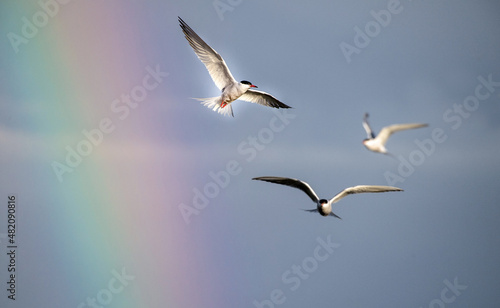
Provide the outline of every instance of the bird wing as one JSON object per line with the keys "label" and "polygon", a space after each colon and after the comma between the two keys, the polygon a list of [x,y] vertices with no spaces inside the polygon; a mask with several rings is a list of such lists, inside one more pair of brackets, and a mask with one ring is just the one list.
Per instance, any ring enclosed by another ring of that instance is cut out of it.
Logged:
{"label": "bird wing", "polygon": [[379,139],[382,145],[386,145],[385,144],[390,136],[395,132],[401,131],[403,130],[414,129],[428,126],[428,124],[412,123],[408,124],[396,124],[385,127],[382,129],[376,138]]}
{"label": "bird wing", "polygon": [[261,177],[253,178],[253,180],[257,180],[269,182],[279,184],[285,185],[299,189],[306,193],[316,204],[320,200],[310,185],[305,182],[296,179],[280,177],[266,176],[268,177]]}
{"label": "bird wing", "polygon": [[376,138],[375,137],[375,135],[368,122],[368,120],[369,114],[367,113],[364,114],[363,122],[363,126],[367,134],[367,138],[370,139]]}
{"label": "bird wing", "polygon": [[330,200],[331,205],[332,204],[337,202],[341,199],[351,194],[366,193],[377,193],[395,191],[404,191],[401,189],[396,187],[388,186],[384,186],[364,185],[357,185],[359,186],[350,187],[345,189]]}
{"label": "bird wing", "polygon": [[179,16],[178,18],[179,22],[185,37],[202,63],[205,65],[210,75],[217,87],[221,90],[229,84],[236,82],[225,62],[221,56],[198,36]]}
{"label": "bird wing", "polygon": [[259,104],[265,106],[276,108],[291,108],[291,107],[283,103],[271,95],[265,92],[251,89],[248,89],[244,94],[239,97],[240,100],[244,100],[245,101]]}

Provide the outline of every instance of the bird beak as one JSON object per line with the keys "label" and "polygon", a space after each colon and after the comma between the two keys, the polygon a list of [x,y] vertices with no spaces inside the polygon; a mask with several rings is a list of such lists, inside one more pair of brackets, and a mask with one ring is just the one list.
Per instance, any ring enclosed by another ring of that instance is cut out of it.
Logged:
{"label": "bird beak", "polygon": [[252,84],[250,87],[258,88],[258,87]]}

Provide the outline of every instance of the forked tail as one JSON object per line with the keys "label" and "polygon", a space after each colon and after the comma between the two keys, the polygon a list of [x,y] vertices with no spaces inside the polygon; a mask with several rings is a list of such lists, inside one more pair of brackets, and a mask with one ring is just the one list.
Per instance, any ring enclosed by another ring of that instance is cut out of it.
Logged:
{"label": "forked tail", "polygon": [[214,111],[224,115],[230,115],[234,117],[232,109],[231,104],[228,104],[221,108],[222,99],[219,95],[218,97],[204,98],[193,98],[199,101],[205,106],[206,106]]}

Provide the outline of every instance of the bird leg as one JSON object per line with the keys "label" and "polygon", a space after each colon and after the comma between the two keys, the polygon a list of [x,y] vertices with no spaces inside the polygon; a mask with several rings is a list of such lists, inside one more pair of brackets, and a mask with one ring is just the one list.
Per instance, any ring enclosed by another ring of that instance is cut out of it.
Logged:
{"label": "bird leg", "polygon": [[222,101],[220,108],[224,108],[227,104],[226,102]]}

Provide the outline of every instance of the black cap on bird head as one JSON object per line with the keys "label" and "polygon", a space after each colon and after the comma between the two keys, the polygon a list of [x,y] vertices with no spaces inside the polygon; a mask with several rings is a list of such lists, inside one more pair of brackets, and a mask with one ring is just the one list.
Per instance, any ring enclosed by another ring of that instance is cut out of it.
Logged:
{"label": "black cap on bird head", "polygon": [[250,87],[254,87],[256,88],[258,87],[254,85],[250,82],[245,80],[243,80],[239,83],[249,85]]}

